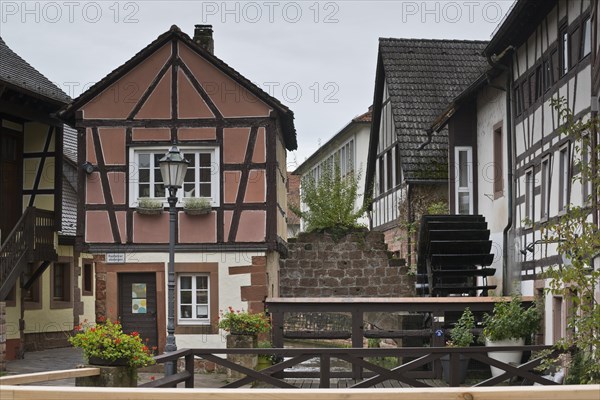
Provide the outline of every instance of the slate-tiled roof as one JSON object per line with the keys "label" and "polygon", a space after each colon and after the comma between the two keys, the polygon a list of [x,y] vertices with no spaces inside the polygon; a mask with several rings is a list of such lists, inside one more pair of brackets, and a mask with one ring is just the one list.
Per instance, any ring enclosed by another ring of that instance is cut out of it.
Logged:
{"label": "slate-tiled roof", "polygon": [[0,36],[0,80],[10,84],[50,99],[65,104],[70,102],[70,97],[43,75],[8,47],[4,41]]}
{"label": "slate-tiled roof", "polygon": [[390,96],[393,115],[400,146],[403,171],[407,180],[446,179],[447,175],[448,130],[432,135],[432,141],[420,151],[419,147],[428,140],[427,130],[438,115],[446,108],[448,104],[484,71],[489,64],[481,54],[487,43],[486,41],[433,40],[381,38],[379,50],[384,73]]}
{"label": "slate-tiled roof", "polygon": [[68,163],[63,163],[63,170],[62,191],[62,227],[61,234],[65,236],[76,236],[77,212],[77,190],[71,183],[77,174],[76,167]]}
{"label": "slate-tiled roof", "polygon": [[65,124],[63,126],[63,155],[75,164],[77,164],[77,131]]}

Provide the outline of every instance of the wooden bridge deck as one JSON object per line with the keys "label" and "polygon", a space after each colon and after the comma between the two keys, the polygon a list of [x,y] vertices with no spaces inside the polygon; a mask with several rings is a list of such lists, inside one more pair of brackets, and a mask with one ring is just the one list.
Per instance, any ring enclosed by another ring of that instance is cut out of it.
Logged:
{"label": "wooden bridge deck", "polygon": [[[319,379],[297,379],[285,379],[285,382],[289,383],[299,388],[306,389],[319,389]],[[410,388],[411,386],[396,380],[387,380],[372,387],[378,389]],[[330,388],[335,389],[348,388],[360,381],[349,379],[331,379],[330,384]],[[429,379],[424,380],[424,382],[432,387],[449,387],[443,380]]]}

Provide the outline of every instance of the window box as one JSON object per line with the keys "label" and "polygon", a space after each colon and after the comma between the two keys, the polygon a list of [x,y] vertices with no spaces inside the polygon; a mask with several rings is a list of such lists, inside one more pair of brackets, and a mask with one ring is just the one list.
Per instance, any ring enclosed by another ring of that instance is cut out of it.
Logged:
{"label": "window box", "polygon": [[212,206],[210,200],[206,198],[186,198],[184,201],[184,206],[183,208],[186,214],[191,215],[206,215],[212,211]]}
{"label": "window box", "polygon": [[157,199],[147,198],[140,198],[137,210],[138,213],[144,215],[157,215],[162,214],[163,210],[163,202]]}

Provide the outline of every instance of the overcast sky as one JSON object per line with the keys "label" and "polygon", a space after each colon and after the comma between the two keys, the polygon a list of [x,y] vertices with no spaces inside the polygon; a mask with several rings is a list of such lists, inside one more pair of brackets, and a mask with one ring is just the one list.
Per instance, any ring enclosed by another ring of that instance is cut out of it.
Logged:
{"label": "overcast sky", "polygon": [[0,35],[11,48],[70,95],[74,97],[126,61],[174,24],[193,37],[194,24],[212,24],[214,30],[215,54],[246,77],[294,110],[299,150],[288,154],[288,169],[292,170],[356,116],[364,112],[372,104],[378,41],[379,37],[488,40],[512,4],[512,0],[482,1],[251,1],[247,2],[231,1],[45,1],[29,2],[0,0]]}

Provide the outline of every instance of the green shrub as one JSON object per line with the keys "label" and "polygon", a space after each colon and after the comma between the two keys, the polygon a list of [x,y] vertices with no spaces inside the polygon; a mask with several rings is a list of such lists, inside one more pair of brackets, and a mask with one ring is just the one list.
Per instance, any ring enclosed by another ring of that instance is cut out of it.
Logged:
{"label": "green shrub", "polygon": [[362,227],[357,221],[365,212],[364,206],[355,211],[355,204],[358,197],[358,182],[361,174],[350,173],[345,176],[341,175],[338,163],[334,161],[332,166],[325,162],[321,169],[321,174],[317,181],[310,175],[304,177],[301,184],[301,199],[309,210],[303,211],[296,205],[290,205],[291,210],[301,217],[306,223],[306,232],[320,232],[324,231],[343,232]]}
{"label": "green shrub", "polygon": [[450,332],[450,339],[447,343],[447,346],[452,347],[468,347],[473,342],[474,336],[472,333],[472,329],[474,329],[475,325],[474,315],[467,306],[459,319],[456,323],[454,327]]}

